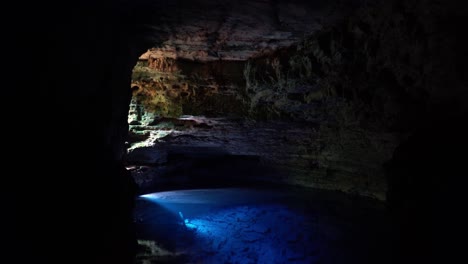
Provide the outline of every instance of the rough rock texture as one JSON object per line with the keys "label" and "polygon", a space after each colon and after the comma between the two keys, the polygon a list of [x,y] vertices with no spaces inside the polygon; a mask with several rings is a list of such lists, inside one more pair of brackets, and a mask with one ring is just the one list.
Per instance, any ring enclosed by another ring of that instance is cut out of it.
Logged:
{"label": "rough rock texture", "polygon": [[[458,12],[450,7],[441,10],[436,4],[429,1],[391,2],[375,1],[365,5],[353,7],[340,5],[346,11],[337,12],[336,6],[330,5],[318,9],[316,13],[307,13],[309,17],[317,13],[340,15],[340,19],[332,18],[308,20],[296,8],[291,8],[288,15],[298,12],[294,19],[300,19],[310,27],[302,27],[290,22],[283,30],[302,32],[285,45],[268,44],[268,52],[264,52],[256,43],[264,36],[261,32],[269,27],[271,21],[260,16],[265,23],[259,23],[257,17],[253,18],[251,26],[259,31],[244,32],[244,26],[232,27],[232,33],[225,40],[228,44],[222,47],[222,54],[238,52],[238,56],[219,56],[217,64],[199,63],[199,67],[218,69],[217,71],[199,70],[200,78],[193,78],[193,70],[187,70],[187,59],[205,62],[214,60],[210,57],[217,52],[218,46],[200,45],[208,40],[199,36],[211,30],[182,24],[176,29],[166,30],[171,37],[164,45],[173,45],[174,49],[154,48],[139,58],[145,63],[135,68],[134,79],[136,87],[140,87],[136,93],[136,98],[149,95],[151,102],[144,102],[149,108],[154,107],[159,115],[176,116],[183,114],[204,114],[219,116],[233,113],[258,120],[280,119],[307,122],[308,126],[317,130],[321,150],[315,159],[318,167],[327,169],[327,177],[313,168],[309,170],[309,182],[324,181],[352,177],[363,186],[358,190],[365,190],[370,182],[380,180],[385,187],[384,164],[389,161],[396,147],[417,128],[432,120],[445,111],[456,115],[467,111],[464,103],[467,98],[460,70],[448,71],[452,66],[447,59],[454,56],[449,50],[440,51],[439,39],[444,38],[447,45],[463,52],[441,25],[449,12]],[[245,42],[250,44],[239,50],[233,50],[230,43],[236,40],[237,30],[243,32]],[[232,17],[242,17],[236,8],[223,15],[229,26]],[[196,36],[200,42],[178,39],[178,29],[190,36]],[[235,67],[230,67],[230,75],[219,65],[229,65],[235,57],[242,61]],[[265,1],[259,4],[265,10],[282,4]],[[193,53],[198,49],[207,49],[215,53]],[[218,27],[218,35],[224,35],[225,27]],[[252,54],[245,51],[247,46],[259,53]],[[215,22],[214,16],[207,20],[208,25]],[[349,188],[332,183],[340,190]],[[451,88],[441,88],[440,82],[446,84]],[[257,34],[259,38],[249,38],[250,34]],[[280,145],[285,143],[279,139],[275,144]],[[277,14],[265,11],[265,16]],[[303,11],[312,7],[304,4]],[[292,19],[285,15],[281,20]]]}
{"label": "rough rock texture", "polygon": [[183,59],[199,61],[238,60],[244,61],[250,58],[269,53],[283,47],[288,47],[295,43],[304,36],[316,31],[329,21],[336,19],[343,10],[338,8],[339,1],[266,1],[262,0],[252,1],[206,1],[198,1],[191,5],[183,5],[177,6],[177,13],[165,12],[160,13],[162,22],[158,24],[153,24],[147,28],[149,40],[158,45],[145,53],[139,58],[156,63],[166,58],[177,59]]}
{"label": "rough rock texture", "polygon": [[166,116],[177,117],[182,114],[227,115],[245,115],[248,104],[248,98],[245,94],[245,82],[243,74],[246,61],[253,58],[269,56],[279,50],[286,49],[296,45],[306,36],[318,31],[325,25],[332,23],[349,11],[346,5],[337,1],[326,3],[322,1],[243,1],[234,2],[224,1],[200,1],[192,5],[167,5],[167,9],[178,9],[175,16],[170,12],[154,13],[150,16],[160,17],[161,22],[145,26],[145,38],[153,47],[139,57],[140,61],[133,70],[133,86],[136,90],[134,94],[139,96],[139,101],[147,111]]}
{"label": "rough rock texture", "polygon": [[[165,116],[177,117],[182,114],[200,114],[213,116],[234,115],[246,115],[250,100],[245,93],[245,85],[244,70],[246,61],[255,58],[272,56],[276,52],[296,46],[303,38],[321,30],[326,25],[333,24],[352,10],[353,4],[359,1],[245,1],[205,1],[184,5],[176,2],[158,6],[159,11],[148,12],[148,16],[158,18],[158,22],[151,22],[143,27],[144,37],[151,48],[139,57],[140,62],[134,68],[132,85],[136,90],[135,94],[142,98],[138,100],[148,111]],[[169,10],[177,10],[175,15]]]}
{"label": "rough rock texture", "polygon": [[132,78],[133,101],[140,110],[140,115],[151,115],[169,117],[178,117],[183,114],[201,114],[211,116],[246,116],[245,82],[242,74],[244,63],[229,61],[218,61],[201,63],[183,60],[173,60],[165,57],[163,65],[155,65],[148,61],[140,60],[134,68]]}
{"label": "rough rock texture", "polygon": [[[330,138],[323,138],[318,127],[298,122],[229,120],[224,118],[210,118],[189,116],[179,119],[161,119],[151,126],[132,126],[131,133],[132,140],[127,158],[127,166],[132,169],[132,173],[142,193],[158,190],[165,190],[187,186],[205,187],[215,185],[266,183],[283,184],[334,190],[385,200],[387,188],[381,163],[391,157],[379,152],[370,152],[366,145],[360,148],[344,146],[352,153],[347,153],[339,149],[340,156],[330,151]],[[358,141],[359,135],[349,134],[350,140]]]}
{"label": "rough rock texture", "polygon": [[[338,190],[385,199],[387,187],[383,166],[390,158],[403,133],[389,128],[394,119],[390,110],[381,111],[380,102],[368,102],[364,95],[354,93],[354,97],[348,95],[359,88],[375,95],[371,88],[363,87],[369,80],[363,78],[363,83],[349,84],[351,77],[356,77],[349,70],[356,59],[349,61],[341,55],[349,52],[352,57],[362,59],[367,56],[359,50],[350,50],[342,43],[343,35],[350,34],[343,25],[350,24],[363,13],[371,12],[371,7],[355,10],[351,8],[338,11],[335,5],[323,6],[304,16],[303,11],[313,7],[303,4],[303,9],[289,8],[286,15],[282,15],[281,21],[294,19],[303,23],[272,24],[273,19],[265,19],[261,16],[245,20],[256,30],[244,32],[244,26],[234,27],[230,24],[231,18],[243,16],[236,8],[220,17],[229,26],[217,28],[217,35],[227,35],[226,45],[221,46],[224,53],[239,54],[235,56],[221,56],[215,61],[210,53],[193,53],[198,49],[207,49],[216,53],[214,46],[200,44],[209,40],[201,37],[212,29],[183,24],[175,29],[162,27],[171,37],[164,44],[166,48],[155,47],[140,57],[140,62],[134,67],[132,80],[133,102],[130,115],[131,135],[144,139],[154,127],[144,127],[158,122],[157,117],[177,117],[183,114],[199,114],[218,117],[234,115],[257,120],[279,120],[289,122],[289,126],[296,127],[298,122],[304,122],[299,129],[311,140],[306,142],[293,131],[283,133],[273,126],[270,133],[265,134],[252,127],[254,137],[271,140],[269,146],[276,146],[282,150],[284,145],[302,146],[310,157],[304,161],[300,155],[277,150],[273,148],[264,151],[262,144],[252,144],[252,152],[269,160],[272,152],[282,153],[271,164],[283,164],[294,180],[283,180],[291,183]],[[264,45],[269,49],[260,48],[256,43],[263,40],[261,32],[278,26],[295,36],[280,45],[276,43],[284,40],[280,37]],[[234,49],[232,44],[240,33],[244,38],[243,49]],[[261,3],[263,9],[269,10],[283,4],[268,2]],[[390,103],[397,111],[405,106],[390,98]],[[191,38],[171,40],[182,36],[197,36],[198,42],[192,42]],[[221,23],[213,16],[206,20],[206,24]],[[233,136],[239,134],[236,127],[232,127],[232,132]],[[264,16],[276,16],[275,12],[265,12]],[[253,136],[246,136],[245,141],[251,143]],[[299,142],[290,142],[289,137],[295,138]],[[226,34],[227,28],[231,28],[231,34]],[[363,41],[359,38],[350,42]],[[341,19],[334,18],[340,13]],[[173,33],[181,30],[184,34]],[[378,77],[371,75],[372,81]],[[272,176],[271,181],[279,181]],[[191,57],[185,54],[196,54]]]}

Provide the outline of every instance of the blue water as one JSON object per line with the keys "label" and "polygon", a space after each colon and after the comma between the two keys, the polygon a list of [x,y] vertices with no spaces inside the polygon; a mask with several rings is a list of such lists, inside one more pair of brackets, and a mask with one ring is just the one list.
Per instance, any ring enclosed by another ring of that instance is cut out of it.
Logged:
{"label": "blue water", "polygon": [[[143,253],[139,255],[139,264],[149,260],[161,263],[261,263],[267,264],[282,263],[371,263],[377,259],[381,263],[385,263],[385,257],[377,257],[387,253],[384,241],[387,230],[378,205],[364,203],[357,206],[355,201],[349,201],[344,197],[336,198],[321,194],[306,195],[293,191],[234,189],[206,189],[204,190],[187,190],[149,194],[139,198],[135,215],[139,239]],[[376,243],[380,243],[381,247],[375,247]]]}

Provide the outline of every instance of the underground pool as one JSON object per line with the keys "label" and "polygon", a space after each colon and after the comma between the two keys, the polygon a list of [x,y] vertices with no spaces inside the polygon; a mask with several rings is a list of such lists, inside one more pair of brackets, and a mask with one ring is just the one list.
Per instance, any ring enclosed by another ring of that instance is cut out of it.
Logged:
{"label": "underground pool", "polygon": [[169,191],[145,194],[138,197],[134,215],[136,226],[139,248],[137,263],[255,263],[264,264],[291,263],[390,263],[389,227],[382,204],[373,200],[348,196],[337,192],[291,188],[287,189],[266,188],[262,189],[240,188],[219,188],[217,189],[196,189]]}

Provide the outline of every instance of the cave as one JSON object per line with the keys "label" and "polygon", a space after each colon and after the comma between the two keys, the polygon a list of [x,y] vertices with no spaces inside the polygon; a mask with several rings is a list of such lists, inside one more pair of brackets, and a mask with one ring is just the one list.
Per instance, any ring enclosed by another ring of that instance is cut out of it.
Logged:
{"label": "cave", "polygon": [[7,143],[3,191],[3,262],[10,263],[312,263],[453,263],[463,254],[462,244],[452,243],[464,224],[461,220],[467,140],[468,73],[466,64],[468,40],[460,27],[468,14],[468,4],[430,0],[311,0],[216,0],[168,1],[150,0],[86,0],[69,3],[26,1],[11,3],[4,21],[4,133]]}

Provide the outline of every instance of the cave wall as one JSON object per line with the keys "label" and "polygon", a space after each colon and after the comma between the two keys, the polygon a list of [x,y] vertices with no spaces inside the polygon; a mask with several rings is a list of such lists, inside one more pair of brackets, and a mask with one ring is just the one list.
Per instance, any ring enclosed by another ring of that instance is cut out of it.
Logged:
{"label": "cave wall", "polygon": [[[176,118],[182,115],[201,115],[214,117],[218,116],[247,116],[244,92],[245,83],[242,73],[244,62],[219,60],[220,61],[200,62],[165,57],[149,59],[144,59],[140,57],[140,61],[134,66],[132,77],[132,89],[135,108],[141,108],[140,113],[130,119],[135,120],[145,115],[150,115],[154,117],[172,117]],[[148,124],[151,120],[142,122],[135,124]]]}
{"label": "cave wall", "polygon": [[[460,14],[466,11],[466,6],[443,5],[430,1],[371,1],[349,13],[340,20],[327,25],[304,39],[293,49],[253,60],[246,78],[252,113],[259,118],[283,118],[306,121],[319,125],[319,140],[311,144],[317,147],[308,153],[315,153],[314,168],[303,168],[306,182],[322,187],[378,197],[384,199],[388,194],[391,198],[404,181],[411,181],[413,185],[403,187],[405,192],[418,192],[417,184],[423,184],[425,177],[419,172],[404,176],[387,172],[383,165],[390,161],[398,144],[412,140],[407,138],[414,134],[432,135],[434,142],[414,151],[415,158],[426,151],[437,152],[437,147],[430,149],[431,145],[445,144],[444,134],[451,133],[462,142],[457,130],[463,130],[461,122],[467,114],[466,106],[467,96],[464,59],[466,52],[462,47],[466,41],[460,33],[450,29],[461,20]],[[435,154],[427,163],[448,161]],[[443,176],[435,176],[436,183]],[[399,187],[394,188],[395,181]]]}
{"label": "cave wall", "polygon": [[[184,6],[181,12],[187,20],[167,18],[165,23],[151,26],[147,31],[152,47],[142,55],[133,72],[134,101],[144,106],[143,114],[151,117],[144,122],[135,122],[136,128],[151,123],[153,117],[162,116],[176,117],[182,114],[197,114],[213,116],[239,115],[255,120],[286,120],[306,123],[317,130],[313,133],[303,132],[302,137],[315,138],[308,144],[277,142],[276,145],[286,144],[292,156],[264,157],[273,164],[283,164],[281,168],[296,176],[287,181],[293,184],[338,190],[385,200],[388,193],[388,183],[393,184],[393,180],[389,179],[384,165],[391,160],[395,149],[420,127],[439,122],[447,115],[461,115],[465,111],[466,92],[462,63],[455,53],[463,54],[462,44],[446,26],[456,23],[461,10],[449,5],[443,6],[431,1],[386,1],[315,3],[271,1],[254,1],[230,8],[218,9],[209,1],[198,7]],[[190,9],[200,7],[209,10],[206,16]],[[262,16],[252,15],[262,9]],[[199,20],[192,22],[200,14]]]}
{"label": "cave wall", "polygon": [[[463,120],[467,119],[466,103],[468,98],[466,75],[466,38],[456,28],[468,11],[466,3],[456,2],[442,3],[435,1],[377,1],[370,2],[338,26],[324,31],[317,36],[317,51],[324,81],[331,87],[332,94],[341,97],[352,106],[351,110],[359,115],[357,126],[338,126],[345,130],[364,129],[379,134],[387,133],[394,136],[396,149],[388,153],[391,157],[384,165],[384,174],[388,181],[387,202],[396,227],[394,234],[395,256],[404,256],[396,261],[406,263],[423,261],[431,262],[437,259],[444,262],[453,257],[442,254],[451,247],[441,242],[450,238],[450,231],[440,231],[441,225],[448,222],[453,223],[449,230],[454,230],[456,223],[456,208],[460,178],[457,172],[463,170],[460,156],[455,153],[468,145],[465,136],[467,131]],[[428,252],[430,248],[440,250],[440,252]],[[449,251],[457,253],[456,245]],[[352,142],[352,138],[348,137],[345,141]],[[358,143],[364,137],[358,137]],[[377,146],[386,146],[381,143]]]}
{"label": "cave wall", "polygon": [[[239,1],[198,1],[187,5],[177,2],[161,5],[147,4],[148,14],[139,14],[146,23],[143,30],[150,49],[140,56],[140,62],[134,67],[132,87],[139,88],[135,93],[135,100],[151,113],[162,116],[176,117],[182,114],[201,114],[209,116],[246,115],[248,104],[245,92],[245,84],[243,73],[246,60],[270,55],[278,50],[288,48],[300,41],[303,37],[317,31],[326,24],[334,21],[348,11],[340,1],[327,2],[323,1]],[[151,18],[158,18],[155,23]],[[348,4],[354,1],[343,1]],[[178,10],[173,14],[171,10]]]}

